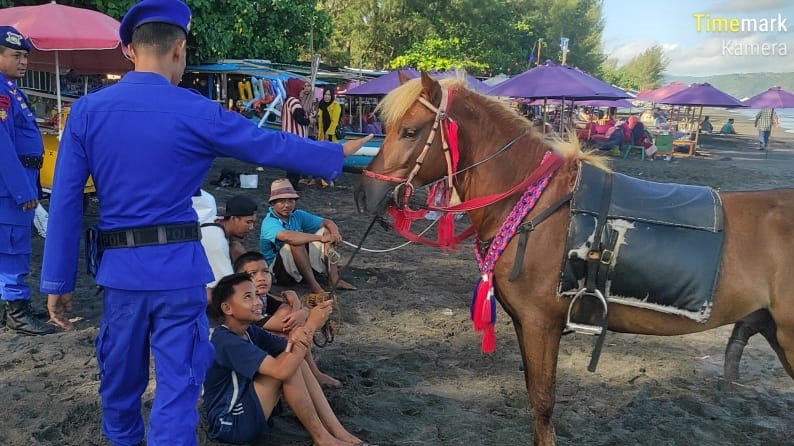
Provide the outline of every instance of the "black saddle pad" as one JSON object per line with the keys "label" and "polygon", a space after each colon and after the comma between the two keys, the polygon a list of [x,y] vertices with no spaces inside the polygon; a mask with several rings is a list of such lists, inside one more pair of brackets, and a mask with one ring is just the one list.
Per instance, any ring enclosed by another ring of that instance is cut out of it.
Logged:
{"label": "black saddle pad", "polygon": [[708,318],[720,265],[724,235],[722,206],[718,195],[712,188],[650,182],[620,174],[607,172],[582,163],[571,203],[571,218],[558,293],[562,296],[571,296],[583,286],[587,272],[586,255],[594,235],[606,175],[613,175],[613,184],[606,226],[602,239],[606,247],[614,252],[606,274],[600,274],[600,284],[610,302],[652,309],[659,311],[678,314],[703,322]]}

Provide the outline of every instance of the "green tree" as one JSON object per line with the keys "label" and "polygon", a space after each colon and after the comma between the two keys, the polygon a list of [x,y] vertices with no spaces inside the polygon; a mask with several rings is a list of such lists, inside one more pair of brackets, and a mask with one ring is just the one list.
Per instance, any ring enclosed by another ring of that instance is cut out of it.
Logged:
{"label": "green tree", "polygon": [[455,68],[465,69],[468,71],[480,71],[487,67],[485,64],[470,60],[467,60],[465,55],[462,50],[460,40],[456,38],[449,39],[428,39],[425,41],[414,44],[406,53],[393,59],[390,64],[391,68],[397,68],[405,66],[411,66],[419,69],[428,71],[433,70],[447,70]]}
{"label": "green tree", "polygon": [[[592,73],[596,73],[604,57],[599,48],[603,27],[600,8],[602,0],[325,0],[323,5],[333,18],[333,31],[328,48],[323,51],[323,59],[332,64],[381,68],[399,65],[406,61],[422,61],[423,65],[441,68],[450,63],[465,63],[474,74],[518,73],[528,68],[528,60],[539,38],[545,42],[541,58],[560,60],[557,44],[560,34],[570,38],[571,44],[568,62]],[[435,57],[439,65],[429,63]]]}
{"label": "green tree", "polygon": [[630,88],[639,89],[639,82],[635,79],[625,70],[617,66],[618,60],[614,58],[608,58],[602,65],[600,70],[601,74],[601,79],[605,82],[625,88]]}
{"label": "green tree", "polygon": [[632,87],[642,90],[659,87],[664,80],[663,75],[670,61],[664,54],[662,47],[658,45],[654,45],[633,58],[620,69],[625,72],[627,76],[637,82]]}
{"label": "green tree", "polygon": [[[313,47],[320,48],[327,45],[331,29],[331,18],[327,11],[318,7],[319,0],[271,0],[266,2],[242,0],[186,0],[193,14],[188,42],[189,63],[199,63],[228,58],[270,59],[276,61],[292,61]],[[61,4],[97,10],[120,20],[125,12],[139,0],[60,0]],[[41,4],[41,1],[18,1],[0,0],[1,5]]]}

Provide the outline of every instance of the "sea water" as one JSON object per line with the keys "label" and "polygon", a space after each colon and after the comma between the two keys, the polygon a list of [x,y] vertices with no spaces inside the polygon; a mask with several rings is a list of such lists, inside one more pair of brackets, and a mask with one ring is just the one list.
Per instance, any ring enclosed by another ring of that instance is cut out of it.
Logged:
{"label": "sea water", "polygon": [[[782,129],[787,133],[794,133],[794,110],[788,109],[775,109],[775,113],[778,117]],[[751,122],[754,122],[756,114],[760,111],[756,109],[734,109],[729,111],[733,114],[738,115],[737,120],[742,120]]]}

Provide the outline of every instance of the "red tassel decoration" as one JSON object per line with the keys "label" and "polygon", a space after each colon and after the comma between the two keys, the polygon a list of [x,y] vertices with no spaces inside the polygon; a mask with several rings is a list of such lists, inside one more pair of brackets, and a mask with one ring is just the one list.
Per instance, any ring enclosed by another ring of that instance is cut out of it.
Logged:
{"label": "red tassel decoration", "polygon": [[437,231],[439,244],[443,250],[450,249],[455,245],[454,228],[454,214],[450,213],[446,213],[439,219]]}
{"label": "red tassel decoration", "polygon": [[493,273],[487,273],[482,275],[477,284],[471,310],[471,316],[473,323],[474,331],[483,333],[482,346],[483,353],[492,353],[495,349],[495,306],[492,283],[493,277]]}
{"label": "red tassel decoration", "polygon": [[458,126],[457,122],[449,119],[445,123],[447,140],[450,150],[452,162],[452,170],[457,172],[459,159],[458,140]]}

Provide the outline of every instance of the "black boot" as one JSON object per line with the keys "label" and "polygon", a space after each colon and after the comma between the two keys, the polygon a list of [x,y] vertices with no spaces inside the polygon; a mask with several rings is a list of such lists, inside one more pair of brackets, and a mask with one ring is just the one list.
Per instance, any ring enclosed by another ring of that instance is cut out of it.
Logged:
{"label": "black boot", "polygon": [[6,326],[11,329],[27,335],[44,335],[56,332],[56,328],[52,325],[43,322],[35,317],[32,312],[30,301],[25,300],[7,301],[5,306],[6,318]]}
{"label": "black boot", "polygon": [[5,327],[6,323],[6,309],[5,302],[1,301],[0,302],[0,328]]}

